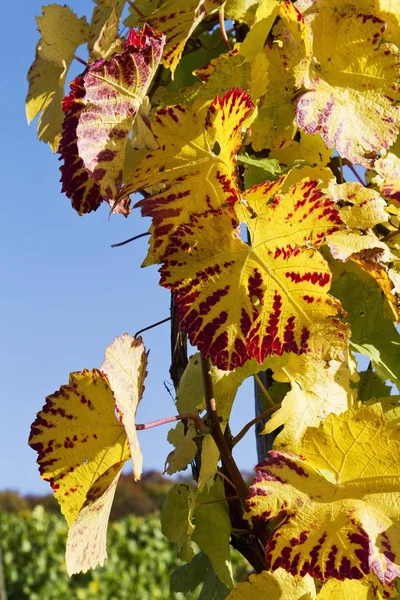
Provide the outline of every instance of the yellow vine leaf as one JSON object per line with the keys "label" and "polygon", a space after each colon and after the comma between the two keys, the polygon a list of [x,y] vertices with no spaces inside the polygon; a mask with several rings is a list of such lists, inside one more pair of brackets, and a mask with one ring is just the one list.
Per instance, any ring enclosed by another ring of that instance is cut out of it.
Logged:
{"label": "yellow vine leaf", "polygon": [[312,578],[308,575],[301,577],[295,577],[288,573],[283,569],[277,569],[274,573],[263,571],[261,573],[250,575],[249,582],[240,583],[237,587],[227,598],[227,600],[253,600],[260,598],[268,598],[268,600],[314,600],[316,596],[315,584]]}
{"label": "yellow vine leaf", "polygon": [[29,70],[28,75],[29,88],[26,100],[26,116],[29,123],[39,115],[38,126],[38,135],[39,139],[49,144],[54,152],[56,151],[60,140],[63,119],[64,115],[62,110],[61,103],[64,96],[64,85],[66,76],[77,47],[86,41],[88,34],[88,26],[84,17],[78,18],[69,7],[54,4],[43,7],[41,16],[37,18],[38,27],[41,37],[36,48],[36,57]]}
{"label": "yellow vine leaf", "polygon": [[119,34],[119,28],[120,16],[116,10],[117,9],[112,9],[112,11],[102,27],[97,38],[94,42],[90,57],[91,62],[97,59],[103,58],[107,60],[111,56],[116,52],[122,53],[123,49],[123,41]]}
{"label": "yellow vine leaf", "polygon": [[222,3],[220,0],[210,0],[206,2],[203,0],[187,0],[183,5],[181,0],[166,0],[161,7],[151,14],[146,16],[141,20],[150,24],[155,30],[160,31],[166,35],[166,43],[161,61],[164,66],[170,68],[173,75],[182,55],[186,42],[203,19],[217,10]]}
{"label": "yellow vine leaf", "polygon": [[220,213],[222,209],[229,211],[234,221],[235,217],[231,207],[240,197],[240,191],[237,185],[236,162],[236,155],[241,145],[243,136],[242,129],[248,127],[254,117],[252,101],[246,92],[235,88],[221,98],[217,96],[212,102],[201,111],[194,113],[189,107],[175,106],[159,109],[155,116],[153,131],[158,147],[147,156],[130,176],[119,196],[120,200],[134,192],[153,185],[164,184],[164,190],[141,201],[136,205],[141,207],[143,216],[152,216],[150,249],[144,265],[160,262],[169,244],[171,234],[182,225],[193,223],[200,215]]}
{"label": "yellow vine leaf", "polygon": [[197,451],[197,446],[194,439],[197,433],[193,423],[193,421],[188,420],[187,430],[185,433],[185,425],[180,421],[175,428],[170,429],[167,438],[168,442],[176,448],[167,457],[165,464],[165,468],[164,472],[170,475],[185,469],[188,464],[194,459]]}
{"label": "yellow vine leaf", "polygon": [[70,374],[69,384],[61,387],[59,391],[48,397],[44,406],[32,424],[29,444],[38,454],[38,461],[41,478],[49,482],[69,526],[73,523],[79,512],[85,503],[90,489],[97,479],[115,464],[128,460],[130,454],[124,427],[115,415],[115,406],[113,394],[107,379],[103,373],[95,369]]}
{"label": "yellow vine leaf", "polygon": [[331,579],[323,585],[317,596],[317,600],[373,600],[381,596],[376,595],[372,586],[367,584],[364,582],[356,580],[346,579],[342,581]]}
{"label": "yellow vine leaf", "polygon": [[147,356],[141,340],[125,335],[117,339],[107,348],[103,367],[108,373],[94,369],[70,374],[70,382],[46,399],[46,403],[32,424],[29,444],[38,454],[38,461],[41,477],[50,483],[70,528],[67,546],[67,566],[70,574],[84,571],[103,563],[106,556],[106,534],[109,515],[121,468],[130,457],[133,461],[135,478],[140,478],[142,456],[137,442],[135,424],[135,413],[142,394]]}
{"label": "yellow vine leaf", "polygon": [[74,12],[67,6],[63,6],[56,4],[52,4],[42,7],[42,15],[36,18],[39,30],[42,36],[37,45],[37,50],[39,57],[67,70],[75,54],[77,47],[86,42],[89,32],[89,28],[85,17],[78,18]]}
{"label": "yellow vine leaf", "polygon": [[320,136],[301,133],[300,141],[290,140],[281,148],[273,148],[270,153],[270,158],[277,158],[280,164],[289,167],[293,166],[299,161],[303,161],[312,165],[316,165],[320,167],[324,167],[328,164],[332,151],[327,149],[323,141]]}
{"label": "yellow vine leaf", "polygon": [[106,539],[109,516],[118,482],[125,460],[112,466],[101,476],[97,479],[88,492],[86,501],[70,528],[68,532],[66,551],[66,561],[67,571],[70,576],[94,568],[98,565],[103,566],[107,557],[106,546]]}
{"label": "yellow vine leaf", "polygon": [[327,235],[342,226],[333,202],[320,191],[318,182],[305,178],[282,193],[283,177],[277,181],[256,185],[244,194],[245,202],[234,206],[237,217],[249,230],[251,246],[240,240],[228,214],[197,220],[196,227],[187,226],[171,236],[168,254],[164,256],[164,264],[160,271],[162,285],[175,292],[177,312],[192,344],[197,346],[220,369],[231,370],[243,365],[251,357],[261,364],[269,356],[287,353],[301,354],[307,351],[311,325],[320,322],[327,323],[340,309],[340,304],[328,294],[331,278],[330,269],[317,249]]}
{"label": "yellow vine leaf", "polygon": [[400,207],[400,158],[395,154],[389,152],[386,156],[375,161],[374,168],[376,175],[372,180],[373,182],[379,189],[384,196],[397,207]]}
{"label": "yellow vine leaf", "polygon": [[[116,50],[116,48],[107,49],[106,41],[109,40],[110,44],[114,44],[114,39],[112,39],[112,33],[118,34],[118,25],[121,14],[125,4],[125,0],[94,0],[95,5],[93,11],[90,26],[89,38],[88,42],[89,56],[93,53],[97,56],[105,58],[110,54]],[[114,25],[117,21],[117,27]]]}
{"label": "yellow vine leaf", "polygon": [[[263,434],[269,434],[283,424],[285,426],[275,439],[274,448],[297,452],[301,444],[301,440],[307,428],[318,426],[330,413],[339,414],[354,406],[356,394],[351,387],[351,372],[346,363],[332,360],[328,362],[321,360],[310,360],[311,364],[307,364],[307,374],[298,369],[292,380],[292,389],[286,395],[281,404],[281,408],[276,411],[266,423]],[[299,361],[299,368],[303,362]]]}
{"label": "yellow vine leaf", "polygon": [[327,6],[324,2],[312,23],[313,33],[313,58],[307,92],[301,96],[297,103],[296,114],[297,124],[307,133],[320,133],[328,149],[335,147],[339,154],[354,163],[369,167],[379,152],[387,148],[395,141],[400,129],[400,109],[396,104],[399,97],[399,66],[398,49],[391,44],[381,43],[386,25],[381,19],[350,4],[343,3],[336,7]]}
{"label": "yellow vine leaf", "polygon": [[119,418],[125,429],[133,465],[133,472],[135,480],[140,479],[142,468],[142,455],[137,438],[135,423],[135,415],[144,390],[144,380],[146,376],[147,359],[148,353],[145,352],[144,346],[141,338],[134,338],[126,333],[117,338],[106,348],[105,359],[101,368],[107,377],[114,395],[116,410]]}
{"label": "yellow vine leaf", "polygon": [[272,519],[279,518],[266,545],[266,557],[273,570],[282,567],[294,575],[303,576],[307,573],[319,579],[377,579],[384,588],[388,588],[395,578],[400,575],[400,475],[399,471],[400,449],[398,442],[400,426],[386,421],[379,403],[344,412],[340,415],[329,415],[320,428],[308,428],[296,455],[288,452],[271,451],[264,461],[255,468],[257,472],[247,503],[249,517],[269,525]]}

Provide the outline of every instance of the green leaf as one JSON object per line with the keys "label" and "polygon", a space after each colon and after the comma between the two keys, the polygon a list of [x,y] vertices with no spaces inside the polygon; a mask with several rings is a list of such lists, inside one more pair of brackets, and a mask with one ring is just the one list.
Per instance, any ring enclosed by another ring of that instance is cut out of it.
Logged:
{"label": "green leaf", "polygon": [[191,563],[181,566],[171,574],[171,590],[174,592],[180,592],[185,594],[196,589],[202,583],[204,584],[200,593],[199,600],[222,600],[227,597],[230,591],[218,578],[206,554],[201,552],[196,554]]}
{"label": "green leaf", "polygon": [[193,551],[191,545],[191,540],[197,543],[201,550],[206,553],[217,575],[226,586],[233,587],[232,567],[230,561],[230,544],[231,524],[223,484],[218,478],[209,489],[205,489],[200,494],[196,488],[186,485],[176,485],[169,492],[161,512],[161,524],[164,535],[178,546],[179,555],[189,563],[193,557]]}
{"label": "green leaf", "polygon": [[369,369],[360,373],[360,380],[358,384],[358,399],[363,402],[365,402],[373,398],[381,398],[390,395],[391,389],[388,385],[386,385],[372,369]]}
{"label": "green leaf", "polygon": [[343,272],[333,283],[331,289],[332,295],[341,300],[343,307],[349,314],[349,320],[352,330],[351,345],[354,350],[369,357],[376,372],[383,381],[390,380],[399,387],[400,383],[400,336],[387,313],[381,291],[373,282],[372,278],[360,277],[355,272]]}
{"label": "green leaf", "polygon": [[277,159],[259,158],[252,157],[247,154],[238,156],[237,160],[239,164],[244,164],[244,180],[245,188],[248,189],[253,186],[268,180],[269,181],[274,181],[282,174],[282,170]]}

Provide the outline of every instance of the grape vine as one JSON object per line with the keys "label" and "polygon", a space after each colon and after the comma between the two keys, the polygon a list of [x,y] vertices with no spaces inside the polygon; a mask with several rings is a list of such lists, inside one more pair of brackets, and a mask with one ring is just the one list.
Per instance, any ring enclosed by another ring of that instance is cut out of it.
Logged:
{"label": "grape vine", "polygon": [[[132,238],[149,235],[149,249],[142,266],[159,265],[160,285],[171,291],[171,376],[175,385],[177,414],[141,424],[135,422],[147,372],[147,353],[141,336],[124,334],[107,347],[102,368],[70,373],[69,382],[48,397],[32,425],[28,444],[37,452],[40,476],[50,483],[69,528],[65,559],[69,575],[105,564],[108,520],[121,469],[131,459],[135,481],[141,477],[143,459],[137,432],[176,421],[167,438],[174,448],[166,459],[165,470],[171,475],[192,466],[193,482],[173,485],[161,512],[161,529],[187,564],[172,573],[172,590],[185,592],[203,584],[199,598],[244,600],[264,595],[273,599],[396,598],[400,566],[400,430],[399,418],[400,336],[396,328],[400,313],[400,9],[386,0],[137,0],[95,0],[91,19],[79,17],[66,5],[45,5],[37,21],[40,37],[28,76],[27,121],[38,118],[38,137],[59,154],[62,190],[80,216],[108,205],[107,213],[128,217],[135,207],[152,220],[149,232]],[[253,481],[248,487],[233,457],[233,448],[251,428],[262,423],[261,434],[275,440],[256,467]],[[230,415],[238,388],[248,377],[254,377],[262,398],[260,410],[239,432],[231,432]],[[249,581],[235,585],[230,559],[230,545],[239,550],[249,563]],[[83,63],[81,73],[64,88],[72,61]],[[358,368],[356,355],[368,356],[368,370]],[[187,339],[199,351],[187,358]],[[86,43],[87,60],[76,52]],[[131,194],[143,197],[132,207]]]}

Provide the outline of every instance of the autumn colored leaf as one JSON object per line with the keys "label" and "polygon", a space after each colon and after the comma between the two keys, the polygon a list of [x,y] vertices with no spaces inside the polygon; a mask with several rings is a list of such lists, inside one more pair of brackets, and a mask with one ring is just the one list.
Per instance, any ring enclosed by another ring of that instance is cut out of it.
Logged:
{"label": "autumn colored leaf", "polygon": [[280,408],[268,420],[262,433],[267,434],[272,432],[282,425],[284,425],[283,431],[279,433],[274,442],[274,448],[296,452],[307,427],[318,426],[330,413],[339,414],[355,406],[355,394],[351,386],[351,372],[346,363],[332,360],[328,362],[309,359],[306,366],[306,373],[299,371],[293,376],[292,387],[283,400]]}
{"label": "autumn colored leaf", "polygon": [[106,557],[106,536],[108,520],[115,491],[121,470],[127,460],[131,457],[134,465],[134,475],[136,479],[140,477],[142,456],[136,439],[135,414],[143,389],[147,356],[140,338],[136,339],[125,334],[117,339],[107,348],[103,368],[107,373],[94,369],[71,374],[69,384],[47,398],[46,403],[32,424],[29,444],[38,454],[38,463],[41,476],[44,480],[49,481],[69,526],[66,560],[69,574],[85,571],[103,563]]}
{"label": "autumn colored leaf", "polygon": [[390,152],[386,156],[375,161],[374,168],[377,174],[373,179],[373,181],[378,187],[382,193],[389,201],[393,202],[395,206],[400,207],[400,158],[396,155]]}
{"label": "autumn colored leaf", "polygon": [[374,589],[369,585],[362,581],[347,579],[340,581],[333,579],[329,579],[322,587],[317,596],[317,600],[347,600],[350,598],[353,600],[373,600],[379,597],[374,593]]}
{"label": "autumn colored leaf", "polygon": [[141,338],[134,338],[126,333],[122,336],[116,338],[114,342],[107,347],[104,361],[101,368],[102,372],[106,374],[114,395],[116,410],[119,418],[125,429],[128,440],[131,458],[133,463],[133,472],[135,480],[140,479],[142,468],[142,454],[139,447],[135,424],[135,415],[144,390],[144,380],[147,374],[146,370],[148,353],[146,352]]}
{"label": "autumn colored leaf", "polygon": [[106,376],[101,372],[95,369],[70,374],[69,384],[61,387],[59,391],[48,397],[43,408],[38,414],[31,427],[29,444],[38,454],[39,471],[42,478],[50,483],[69,526],[73,523],[87,499],[89,491],[98,478],[114,465],[128,460],[130,454],[124,427],[115,415],[114,397]]}
{"label": "autumn colored leaf", "polygon": [[[88,43],[89,55],[95,55],[95,58],[106,58],[109,51],[107,48],[107,40],[112,47],[115,40],[113,38],[118,32],[118,26],[120,17],[125,4],[125,0],[94,0],[95,6],[94,5],[90,26],[90,30]],[[117,21],[117,29],[114,28]]]}
{"label": "autumn colored leaf", "polygon": [[273,570],[281,567],[293,574],[303,576],[307,573],[319,579],[363,579],[374,577],[386,587],[400,574],[399,561],[400,557],[399,536],[400,531],[399,490],[400,476],[398,472],[400,424],[387,423],[379,404],[348,411],[339,415],[329,415],[319,428],[308,428],[297,455],[286,452],[271,451],[265,460],[255,468],[257,473],[248,498],[248,516],[267,525],[277,518],[265,550],[267,559]]}
{"label": "autumn colored leaf", "polygon": [[399,68],[398,51],[395,46],[381,42],[386,26],[380,18],[346,3],[334,8],[324,3],[312,23],[314,60],[311,67],[307,92],[301,96],[297,103],[296,114],[297,124],[307,133],[320,134],[328,148],[336,147],[339,154],[354,163],[369,167],[379,152],[387,148],[395,141],[400,129],[400,108],[396,105],[399,95]]}
{"label": "autumn colored leaf", "polygon": [[167,438],[168,442],[172,444],[175,448],[167,457],[165,465],[165,473],[171,475],[177,472],[184,470],[191,462],[194,458],[198,449],[194,439],[197,433],[193,423],[193,421],[188,421],[187,432],[183,423],[179,422],[175,428],[170,429]]}
{"label": "autumn colored leaf", "polygon": [[379,262],[385,263],[391,261],[393,257],[387,245],[378,238],[372,230],[377,224],[387,222],[388,216],[384,199],[374,190],[365,188],[359,183],[350,182],[340,185],[334,183],[329,186],[330,197],[342,205],[339,209],[340,217],[347,227],[328,236],[327,243],[334,257],[339,260],[346,261],[354,255],[366,257],[374,253],[379,255]]}
{"label": "autumn colored leaf", "polygon": [[78,18],[69,7],[54,4],[43,7],[41,16],[37,18],[38,27],[41,37],[36,48],[36,57],[29,70],[28,75],[29,88],[26,100],[26,115],[29,123],[39,115],[38,126],[38,135],[39,139],[49,144],[54,152],[56,151],[60,140],[63,118],[61,103],[64,96],[64,85],[66,75],[76,50],[88,38],[88,27],[85,17]]}
{"label": "autumn colored leaf", "polygon": [[299,161],[303,161],[308,164],[323,167],[328,164],[331,154],[331,150],[327,149],[322,139],[317,135],[311,135],[302,133],[299,141],[293,140],[288,141],[282,148],[273,148],[270,154],[270,159],[278,159],[280,164],[287,167],[290,167],[299,163]]}
{"label": "autumn colored leaf", "polygon": [[125,460],[112,466],[96,480],[88,492],[86,501],[70,528],[68,534],[66,550],[66,561],[67,571],[70,576],[77,573],[84,572],[99,565],[103,566],[107,557],[106,546],[106,539],[109,516],[120,474],[125,462]]}
{"label": "autumn colored leaf", "polygon": [[203,0],[188,0],[184,4],[179,0],[167,0],[156,11],[142,19],[151,25],[155,30],[160,31],[166,35],[166,43],[163,55],[161,61],[164,66],[170,68],[173,74],[181,58],[186,42],[203,19],[216,10],[222,2],[218,0],[213,0],[206,2]]}
{"label": "autumn colored leaf", "polygon": [[136,205],[141,207],[143,216],[151,216],[153,220],[151,228],[150,250],[144,265],[160,262],[167,248],[172,233],[185,223],[191,224],[200,216],[206,214],[219,214],[222,209],[230,211],[231,219],[236,219],[230,208],[240,197],[240,191],[237,184],[236,155],[242,143],[242,129],[250,124],[253,107],[251,100],[246,92],[234,88],[222,98],[218,97],[200,112],[194,113],[187,107],[175,106],[161,109],[156,112],[153,133],[159,147],[147,155],[122,189],[119,198],[123,199],[130,194],[150,186],[163,185],[163,191],[141,201]]}
{"label": "autumn colored leaf", "polygon": [[311,325],[318,321],[326,322],[340,310],[339,303],[328,295],[331,275],[327,265],[317,249],[328,234],[342,226],[334,203],[319,189],[317,181],[302,180],[282,194],[283,178],[275,182],[268,182],[252,188],[245,193],[245,202],[234,206],[238,219],[248,227],[252,245],[242,242],[238,237],[229,215],[198,219],[195,227],[186,226],[170,237],[170,245],[161,270],[161,284],[175,292],[177,312],[192,344],[197,346],[220,369],[233,370],[252,357],[261,364],[268,355],[280,355],[285,352],[300,354],[307,351]]}
{"label": "autumn colored leaf", "polygon": [[[103,200],[108,201],[114,210],[114,200],[121,186],[127,139],[141,103],[154,74],[162,53],[164,38],[146,26],[138,33],[131,29],[122,53],[113,55],[109,60],[101,59],[91,64],[82,75],[78,76],[71,84],[71,93],[63,101],[65,116],[59,152],[64,163],[61,168],[63,190],[72,201],[72,205],[80,215],[97,209]],[[118,204],[117,211],[128,214],[127,200]]]}
{"label": "autumn colored leaf", "polygon": [[237,587],[227,598],[227,600],[252,600],[265,597],[271,600],[314,600],[316,597],[316,591],[313,579],[308,575],[301,577],[295,577],[281,568],[272,573],[263,570],[261,573],[250,575],[249,582],[240,583]]}

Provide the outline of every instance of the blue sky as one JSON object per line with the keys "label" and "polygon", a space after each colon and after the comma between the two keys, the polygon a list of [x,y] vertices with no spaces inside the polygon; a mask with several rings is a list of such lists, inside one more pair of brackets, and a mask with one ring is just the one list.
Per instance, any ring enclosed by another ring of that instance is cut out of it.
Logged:
{"label": "blue sky", "polygon": [[[2,168],[2,199],[0,276],[2,284],[0,294],[0,360],[2,375],[0,382],[0,489],[17,489],[23,492],[47,493],[50,489],[38,476],[35,453],[27,446],[30,425],[47,396],[68,381],[68,374],[72,371],[101,366],[105,348],[116,336],[126,331],[130,334],[169,315],[169,293],[158,286],[158,276],[156,267],[139,268],[148,248],[146,238],[118,249],[111,249],[110,245],[147,230],[148,225],[136,210],[128,219],[116,216],[108,220],[107,208],[81,218],[71,208],[69,200],[60,192],[58,161],[49,148],[36,138],[36,125],[26,126],[24,103],[27,90],[26,73],[34,57],[34,50],[38,37],[34,16],[40,13],[42,3],[37,0],[22,3],[7,3],[2,47],[7,49],[7,58],[3,59],[1,106],[2,124],[1,160]],[[149,371],[145,395],[138,412],[139,423],[176,413],[173,402],[162,382],[169,379],[169,328],[167,324],[144,334],[145,345],[150,349]],[[139,433],[139,439],[144,455],[144,469],[162,469],[166,456],[172,448],[166,440],[168,426]],[[237,433],[241,425],[253,417],[252,381],[244,383],[234,408],[233,433]],[[254,433],[250,432],[237,447],[236,456],[240,467],[250,471],[256,461]],[[69,0],[68,4],[80,15],[91,13],[91,0]]]}

